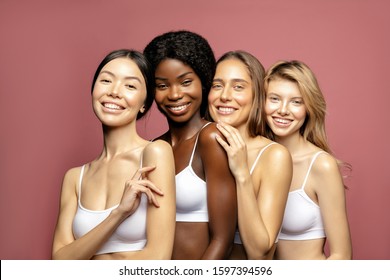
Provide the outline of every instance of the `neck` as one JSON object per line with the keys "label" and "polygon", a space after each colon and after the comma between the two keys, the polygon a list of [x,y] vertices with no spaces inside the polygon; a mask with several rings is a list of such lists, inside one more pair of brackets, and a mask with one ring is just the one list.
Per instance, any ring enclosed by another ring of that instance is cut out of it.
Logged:
{"label": "neck", "polygon": [[288,149],[292,157],[295,155],[299,154],[304,148],[306,146],[307,142],[299,132],[296,133],[285,137],[276,137],[276,142],[283,145],[284,146]]}
{"label": "neck", "polygon": [[179,123],[168,120],[170,139],[171,137],[171,142],[172,146],[174,146],[178,143],[182,141],[186,140],[194,136],[201,128],[206,122],[199,116],[193,116],[193,118],[188,121],[184,123]]}
{"label": "neck", "polygon": [[248,130],[248,125],[247,123],[244,125],[240,125],[242,126],[235,127],[239,132],[244,141],[245,142],[249,141],[251,138],[255,138],[251,136],[250,137]]}
{"label": "neck", "polygon": [[129,126],[119,127],[108,127],[103,125],[104,143],[104,147],[102,152],[101,157],[109,159],[139,147],[145,140],[141,138],[138,134],[136,130],[135,122]]}

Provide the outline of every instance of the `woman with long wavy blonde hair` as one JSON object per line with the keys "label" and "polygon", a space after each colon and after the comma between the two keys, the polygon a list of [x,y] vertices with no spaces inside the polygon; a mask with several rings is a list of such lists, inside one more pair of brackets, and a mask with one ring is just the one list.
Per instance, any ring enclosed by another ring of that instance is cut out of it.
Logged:
{"label": "woman with long wavy blonde hair", "polygon": [[[352,259],[352,246],[346,208],[345,190],[342,176],[340,170],[342,163],[333,156],[327,140],[325,126],[326,102],[314,74],[307,65],[299,61],[279,61],[270,67],[265,76],[265,109],[263,115],[266,120],[262,133],[271,139],[285,146],[289,151],[293,160],[293,175],[278,244],[275,255],[276,259]],[[324,250],[326,242],[328,243],[329,253]]]}

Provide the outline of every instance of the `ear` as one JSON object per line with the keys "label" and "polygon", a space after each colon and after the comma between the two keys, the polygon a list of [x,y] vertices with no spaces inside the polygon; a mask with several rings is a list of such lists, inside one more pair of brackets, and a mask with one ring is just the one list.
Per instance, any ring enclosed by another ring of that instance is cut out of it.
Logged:
{"label": "ear", "polygon": [[139,112],[140,110],[140,113],[144,113],[145,111],[145,105],[144,105],[140,108]]}

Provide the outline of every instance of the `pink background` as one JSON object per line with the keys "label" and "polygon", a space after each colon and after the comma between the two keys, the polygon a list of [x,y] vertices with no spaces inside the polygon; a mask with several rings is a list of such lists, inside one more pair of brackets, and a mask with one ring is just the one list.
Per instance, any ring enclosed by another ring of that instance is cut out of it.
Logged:
{"label": "pink background", "polygon": [[[0,259],[50,259],[52,237],[58,211],[60,185],[66,170],[91,160],[100,152],[102,144],[101,128],[92,111],[90,100],[90,83],[98,63],[108,51],[119,48],[134,48],[140,50],[156,35],[170,30],[187,29],[200,33],[208,39],[218,58],[224,51],[243,49],[255,54],[267,69],[277,59],[299,59],[307,63],[316,73],[328,103],[327,127],[329,140],[336,154],[353,165],[353,174],[346,182],[350,188],[347,192],[348,213],[351,227],[355,259],[390,259],[390,198],[389,139],[389,100],[390,31],[389,2],[385,0],[337,0],[253,1],[199,0],[195,1],[169,0],[160,1],[100,0],[57,1],[41,0],[0,0],[0,129]],[[149,139],[166,130],[165,119],[154,109],[148,119],[139,123],[140,133]]]}

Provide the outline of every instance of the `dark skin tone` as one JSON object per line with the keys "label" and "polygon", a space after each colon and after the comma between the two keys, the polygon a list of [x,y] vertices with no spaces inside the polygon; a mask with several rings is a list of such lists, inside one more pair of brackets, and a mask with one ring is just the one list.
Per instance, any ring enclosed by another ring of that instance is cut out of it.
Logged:
{"label": "dark skin tone", "polygon": [[[168,59],[161,62],[156,70],[156,81],[157,85],[156,100],[159,110],[167,116],[169,131],[158,138],[171,143],[174,152],[176,175],[188,166],[198,132],[199,136],[192,164],[193,169],[197,176],[207,182],[207,199],[209,222],[176,222],[175,237],[172,259],[227,259],[231,252],[237,221],[237,205],[235,185],[235,181],[230,171],[226,153],[214,138],[217,134],[223,137],[213,123],[202,129],[207,122],[201,116],[199,110],[202,96],[200,80],[191,68],[177,60]],[[181,106],[181,109],[169,110],[175,106]]]}

